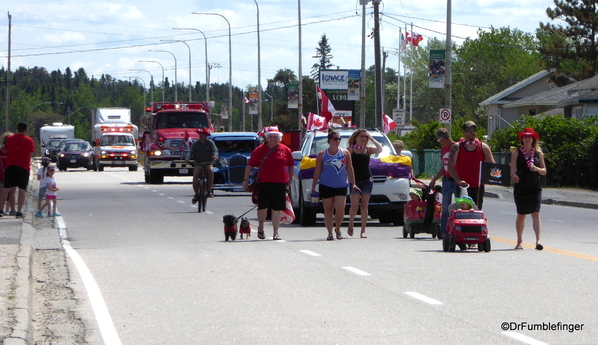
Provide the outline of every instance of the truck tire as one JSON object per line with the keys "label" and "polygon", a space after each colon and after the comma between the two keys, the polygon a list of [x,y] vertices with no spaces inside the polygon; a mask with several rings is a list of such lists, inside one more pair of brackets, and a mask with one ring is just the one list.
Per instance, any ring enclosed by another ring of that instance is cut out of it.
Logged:
{"label": "truck tire", "polygon": [[392,224],[395,226],[403,226],[404,224],[404,208],[401,206],[400,208],[392,210]]}
{"label": "truck tire", "polygon": [[104,167],[102,165],[98,165],[97,170],[101,172],[104,171]]}
{"label": "truck tire", "polygon": [[138,166],[136,165],[134,166],[129,166],[129,171],[136,171],[138,170]]}
{"label": "truck tire", "polygon": [[379,222],[382,224],[392,223],[393,219],[392,216],[391,211],[387,211],[380,213],[380,215]]}
{"label": "truck tire", "polygon": [[162,184],[163,182],[164,177],[160,172],[152,170],[150,170],[149,175],[149,183],[152,184]]}
{"label": "truck tire", "polygon": [[303,226],[311,226],[315,225],[316,221],[316,214],[315,210],[309,205],[310,204],[305,202],[303,197],[303,193],[301,191],[300,196],[300,206],[301,210],[300,217],[300,225]]}

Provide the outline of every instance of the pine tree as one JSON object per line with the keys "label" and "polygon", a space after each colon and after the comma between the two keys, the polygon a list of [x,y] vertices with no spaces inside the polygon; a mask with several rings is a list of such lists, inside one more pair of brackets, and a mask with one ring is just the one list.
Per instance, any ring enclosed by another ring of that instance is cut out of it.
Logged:
{"label": "pine tree", "polygon": [[313,65],[311,75],[310,73],[311,78],[317,81],[319,77],[319,71],[322,70],[329,69],[335,65],[331,63],[331,59],[334,57],[330,54],[331,50],[330,44],[329,46],[328,41],[326,34],[323,34],[320,41],[318,42],[318,46],[316,49],[316,55],[312,57],[318,59],[318,62]]}

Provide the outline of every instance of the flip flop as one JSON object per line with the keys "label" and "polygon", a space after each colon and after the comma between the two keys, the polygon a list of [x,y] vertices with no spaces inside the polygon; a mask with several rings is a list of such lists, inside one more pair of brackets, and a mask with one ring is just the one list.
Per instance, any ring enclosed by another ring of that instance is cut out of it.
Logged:
{"label": "flip flop", "polygon": [[367,235],[365,233],[361,233],[360,238],[367,238]]}
{"label": "flip flop", "polygon": [[341,232],[337,232],[336,234],[336,238],[339,240],[341,240],[343,237]]}
{"label": "flip flop", "polygon": [[261,239],[265,239],[265,235],[264,231],[258,231],[258,238]]}
{"label": "flip flop", "polygon": [[279,235],[275,235],[273,238],[273,240],[281,240],[281,237]]}
{"label": "flip flop", "polygon": [[513,249],[517,250],[521,250],[524,248],[521,246],[517,246]]}
{"label": "flip flop", "polygon": [[347,231],[347,232],[349,236],[353,236],[354,232],[353,233],[353,228],[351,227],[349,227]]}
{"label": "flip flop", "polygon": [[540,251],[543,250],[543,245],[541,244],[537,244],[535,248],[536,249]]}
{"label": "flip flop", "polygon": [[333,241],[334,239],[333,235],[329,235],[327,238],[327,241]]}

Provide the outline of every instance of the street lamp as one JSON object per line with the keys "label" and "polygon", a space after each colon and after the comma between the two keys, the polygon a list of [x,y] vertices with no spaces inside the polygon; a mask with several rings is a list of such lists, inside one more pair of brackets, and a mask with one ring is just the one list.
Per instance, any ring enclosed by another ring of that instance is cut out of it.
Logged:
{"label": "street lamp", "polygon": [[142,78],[134,76],[123,76],[126,78],[132,78],[141,80],[143,83],[144,100],[143,105],[144,110],[146,106],[146,94],[147,94],[146,90],[146,86],[145,82]]}
{"label": "street lamp", "polygon": [[177,42],[184,43],[187,47],[189,51],[189,102],[192,102],[192,85],[191,68],[192,70],[191,61],[191,49],[190,47],[185,41],[181,40],[162,40],[160,41],[169,42]]}
{"label": "street lamp", "polygon": [[150,100],[151,98],[150,102],[152,103],[154,102],[153,95],[153,91],[154,85],[153,76],[148,70],[140,69],[129,69],[129,71],[144,71],[150,74]]}
{"label": "street lamp", "polygon": [[[270,105],[271,115],[270,119],[272,122],[273,118],[273,97],[266,92],[264,91],[263,93],[270,98]],[[260,128],[262,127],[257,127]]]}
{"label": "street lamp", "polygon": [[174,102],[178,102],[177,85],[178,84],[177,77],[177,61],[176,57],[172,52],[165,50],[148,50],[151,52],[163,52],[168,53],[172,55],[175,61],[175,97]]}
{"label": "street lamp", "polygon": [[229,29],[229,111],[228,109],[229,115],[229,131],[233,132],[232,131],[232,115],[233,111],[232,104],[232,49],[232,45],[231,40],[232,42],[231,27],[229,21],[223,15],[216,13],[204,13],[194,12],[191,14],[202,15],[216,15],[222,17],[227,22]]}
{"label": "street lamp", "polygon": [[145,60],[141,60],[137,62],[150,62],[157,63],[161,66],[162,70],[162,102],[164,102],[164,87],[165,83],[164,74],[164,68],[161,63],[157,61]]}
{"label": "street lamp", "polygon": [[206,74],[206,93],[205,91],[206,96],[204,97],[206,97],[205,101],[209,103],[209,70],[210,68],[208,62],[208,56],[207,39],[205,35],[201,30],[193,28],[172,28],[175,30],[192,30],[200,32],[203,36],[204,37],[205,49],[205,54]]}
{"label": "street lamp", "polygon": [[260,19],[259,10],[259,6],[256,0],[254,0],[257,8],[257,34],[258,56],[258,127],[259,129],[263,128],[262,117],[262,98],[261,91],[262,93],[261,84],[261,62],[260,39],[260,34],[259,17]]}
{"label": "street lamp", "polygon": [[39,106],[46,104],[58,104],[62,105],[64,103],[60,102],[53,102],[49,101],[51,102],[43,102],[36,105],[30,108],[27,114],[27,123],[29,127],[29,118],[31,113],[33,109]]}

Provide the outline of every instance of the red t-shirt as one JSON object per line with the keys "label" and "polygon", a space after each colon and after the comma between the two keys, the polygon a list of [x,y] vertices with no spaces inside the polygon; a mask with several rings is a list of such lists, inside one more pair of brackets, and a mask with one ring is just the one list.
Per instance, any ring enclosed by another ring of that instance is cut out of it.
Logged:
{"label": "red t-shirt", "polygon": [[460,178],[468,183],[472,187],[474,188],[479,186],[480,163],[486,160],[482,148],[482,143],[478,142],[476,149],[473,151],[467,151],[463,142],[462,141],[458,144],[460,146],[456,164],[455,165],[456,171]]}
{"label": "red t-shirt", "polygon": [[441,159],[443,167],[443,176],[448,178],[452,177],[451,176],[448,170],[448,165],[450,153],[452,146],[448,146],[448,147],[443,145],[441,148]]}
{"label": "red t-shirt", "polygon": [[18,133],[12,135],[7,138],[5,148],[8,152],[7,156],[7,160],[5,168],[12,165],[18,166],[23,168],[29,171],[30,169],[31,156],[35,149],[35,145],[33,139],[23,134]]}
{"label": "red t-shirt", "polygon": [[[290,148],[281,143],[267,156],[260,171],[259,180],[260,183],[281,183],[288,184],[289,178],[287,167],[294,166],[294,162]],[[248,165],[259,168],[263,158],[272,149],[266,145],[268,144],[262,144],[253,151],[249,160]]]}

